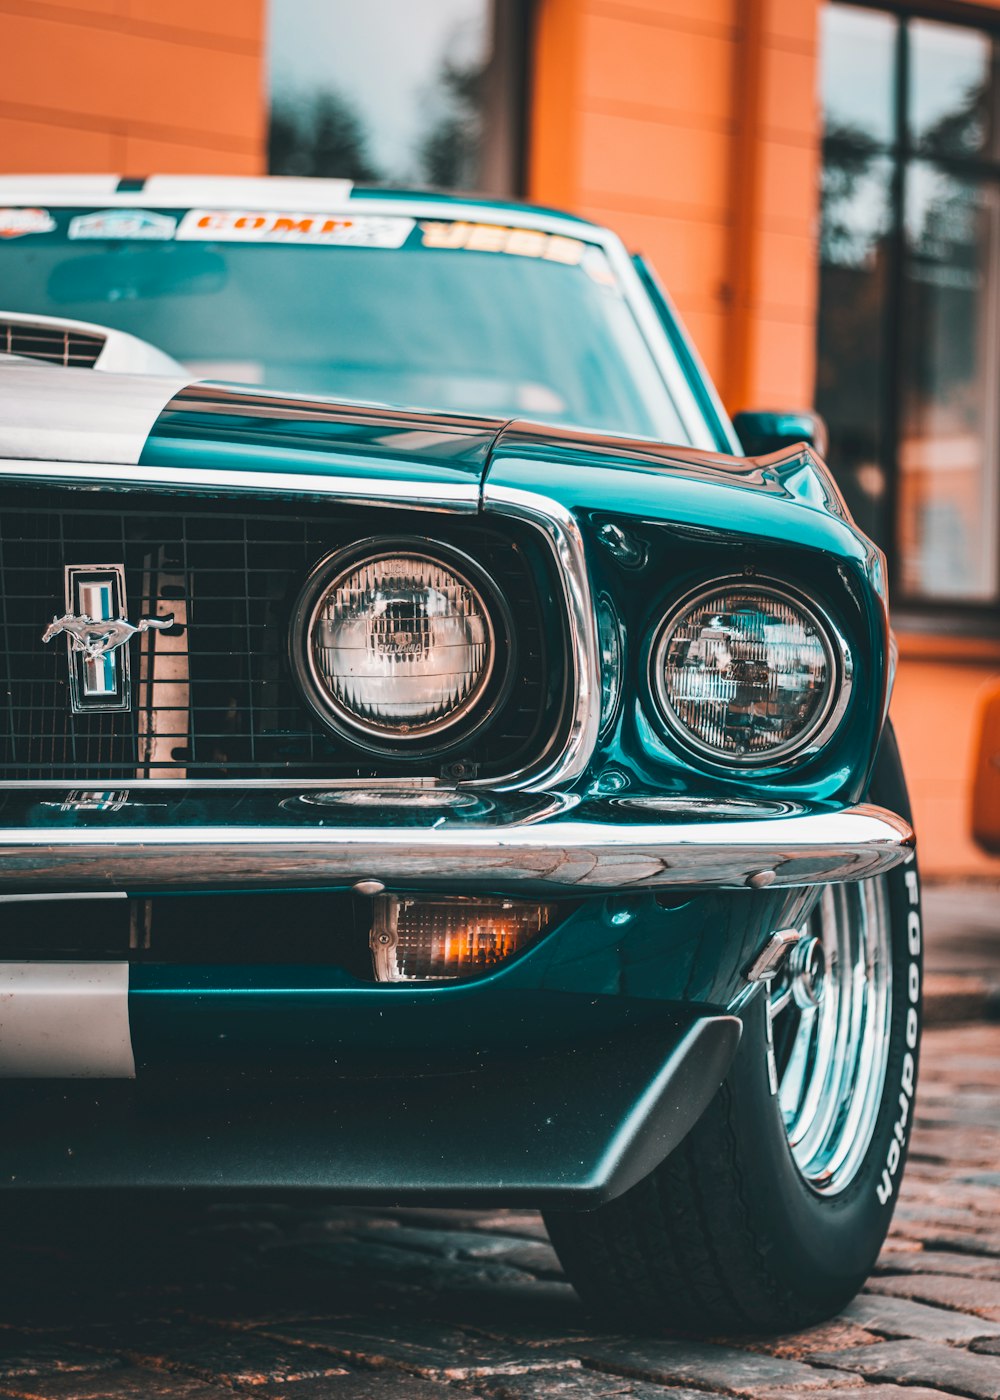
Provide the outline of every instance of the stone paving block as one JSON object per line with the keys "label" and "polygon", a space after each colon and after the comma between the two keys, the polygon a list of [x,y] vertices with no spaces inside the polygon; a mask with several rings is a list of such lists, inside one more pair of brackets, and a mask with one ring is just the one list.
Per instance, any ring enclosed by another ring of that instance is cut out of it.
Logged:
{"label": "stone paving block", "polygon": [[933,1341],[963,1343],[982,1335],[1000,1335],[1000,1325],[973,1315],[928,1305],[908,1299],[877,1295],[864,1291],[841,1314],[842,1318],[855,1322],[862,1327],[890,1338],[917,1338]]}
{"label": "stone paving block", "polygon": [[851,1319],[842,1316],[800,1332],[759,1339],[717,1337],[713,1340],[741,1349],[792,1360],[807,1360],[811,1353],[820,1350],[831,1350],[876,1343],[880,1338]]}
{"label": "stone paving block", "polygon": [[541,1347],[530,1349],[430,1323],[412,1323],[393,1315],[385,1315],[376,1320],[359,1320],[343,1325],[320,1323],[268,1330],[268,1334],[290,1344],[305,1346],[355,1364],[406,1371],[433,1380],[473,1380],[487,1375],[518,1374],[546,1369],[577,1368],[580,1361],[560,1348]]}
{"label": "stone paving block", "polygon": [[63,1341],[49,1340],[34,1335],[0,1332],[0,1381],[28,1377],[108,1370],[121,1366],[121,1360],[115,1355],[104,1355],[68,1345]]}
{"label": "stone paving block", "polygon": [[1000,1322],[1000,1282],[983,1279],[972,1279],[930,1274],[915,1275],[897,1275],[873,1278],[867,1286],[871,1292],[909,1298],[973,1314],[991,1320]]}
{"label": "stone paving block", "polygon": [[1000,1259],[987,1255],[977,1255],[929,1249],[908,1251],[883,1251],[876,1267],[876,1273],[881,1276],[902,1273],[920,1274],[925,1273],[989,1279],[1000,1282]]}
{"label": "stone paving block", "polygon": [[939,1231],[933,1231],[926,1234],[922,1241],[927,1249],[1000,1259],[1000,1231],[983,1229],[951,1233]]}
{"label": "stone paving block", "polygon": [[603,1341],[581,1344],[577,1353],[584,1364],[615,1374],[665,1385],[688,1385],[758,1400],[769,1389],[796,1388],[804,1392],[822,1388],[849,1387],[857,1383],[846,1371],[819,1370],[799,1362],[709,1343],[662,1341],[619,1337]]}
{"label": "stone paving block", "polygon": [[207,1385],[196,1379],[136,1368],[126,1368],[121,1370],[88,1376],[76,1375],[46,1376],[21,1382],[13,1381],[0,1381],[0,1396],[18,1400],[233,1400],[234,1393],[231,1389]]}
{"label": "stone paving block", "polygon": [[[955,1400],[955,1392],[916,1386],[905,1386],[876,1384],[863,1386],[860,1390],[848,1391],[837,1389],[809,1392],[809,1400],[850,1400],[853,1396],[858,1400]],[[785,1390],[763,1392],[758,1400],[801,1400],[802,1392]],[[671,1393],[660,1391],[661,1396]]]}
{"label": "stone paving block", "polygon": [[276,1341],[262,1334],[241,1330],[182,1324],[173,1319],[160,1319],[121,1328],[111,1327],[90,1332],[96,1345],[120,1354],[136,1365],[196,1376],[205,1380],[233,1386],[255,1386],[268,1382],[286,1382],[344,1374],[347,1369],[335,1360],[309,1348]]}
{"label": "stone paving block", "polygon": [[[397,1373],[353,1371],[343,1376],[318,1380],[304,1380],[293,1384],[276,1386],[266,1385],[242,1393],[256,1400],[488,1400],[478,1385],[458,1390],[454,1385],[423,1380],[413,1376],[402,1377]],[[664,1392],[660,1391],[659,1396],[663,1400]]]}
{"label": "stone paving block", "polygon": [[888,1380],[905,1387],[922,1385],[979,1400],[1000,1400],[1000,1366],[993,1357],[974,1354],[958,1348],[920,1340],[906,1340],[885,1343],[872,1347],[817,1354],[812,1360],[822,1364],[853,1371],[867,1379]]}
{"label": "stone paving block", "polygon": [[492,1379],[477,1384],[485,1400],[710,1400],[715,1391],[670,1388],[595,1372],[591,1370],[569,1372],[534,1373],[530,1376]]}

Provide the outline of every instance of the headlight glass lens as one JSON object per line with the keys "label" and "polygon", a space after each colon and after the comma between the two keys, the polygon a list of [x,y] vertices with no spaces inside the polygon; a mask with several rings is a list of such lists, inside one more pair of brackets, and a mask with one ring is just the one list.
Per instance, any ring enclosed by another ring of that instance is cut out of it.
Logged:
{"label": "headlight glass lens", "polygon": [[334,713],[354,727],[371,734],[400,739],[420,739],[448,729],[472,709],[488,683],[494,660],[494,632],[489,610],[477,586],[450,564],[416,552],[371,556],[351,563],[323,589],[313,610],[307,642],[312,670]]}
{"label": "headlight glass lens", "polygon": [[700,752],[740,764],[763,764],[799,751],[821,730],[830,712],[838,680],[834,649],[823,623],[807,607],[777,590],[733,585],[706,591],[685,605],[665,622],[652,654],[652,686],[667,723]]}

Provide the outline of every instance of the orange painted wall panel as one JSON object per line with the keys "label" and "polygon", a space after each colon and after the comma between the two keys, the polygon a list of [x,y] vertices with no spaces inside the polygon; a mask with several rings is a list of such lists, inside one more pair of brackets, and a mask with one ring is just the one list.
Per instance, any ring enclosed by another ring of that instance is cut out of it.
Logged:
{"label": "orange painted wall panel", "polygon": [[6,103],[125,123],[140,113],[143,126],[193,133],[209,133],[248,143],[261,132],[260,59],[250,55],[231,53],[102,27],[97,34],[88,25],[7,12],[2,16],[6,50],[17,54],[18,61],[4,67],[3,99]]}
{"label": "orange painted wall panel", "polygon": [[817,226],[820,170],[817,150],[812,145],[791,143],[769,139],[762,142],[759,154],[760,170],[760,223],[765,230],[814,236]]}
{"label": "orange painted wall panel", "polygon": [[634,110],[635,115],[670,114],[691,125],[707,122],[724,128],[731,115],[731,71],[734,45],[731,38],[721,34],[687,33],[680,42],[675,29],[640,18],[591,14],[584,27],[581,91],[586,102],[616,102]]}
{"label": "orange painted wall panel", "polygon": [[173,174],[209,174],[254,175],[260,173],[260,162],[256,153],[227,151],[208,146],[190,145],[174,139],[159,139],[131,133],[123,138],[123,154],[117,167],[137,177],[154,173]]}
{"label": "orange painted wall panel", "polygon": [[0,114],[0,170],[6,173],[27,173],[58,170],[70,173],[119,169],[123,158],[121,138],[106,130],[90,129],[66,123],[57,124],[17,118]]}
{"label": "orange painted wall panel", "polygon": [[767,35],[786,43],[791,43],[805,49],[815,49],[818,40],[817,7],[802,0],[770,0],[765,17],[765,31]]}
{"label": "orange painted wall panel", "polygon": [[738,0],[589,0],[588,8],[595,13],[619,14],[624,16],[643,15],[655,21],[676,26],[679,22],[704,31],[722,29],[732,31],[737,25]]}
{"label": "orange painted wall panel", "polygon": [[931,878],[989,875],[1000,876],[1000,858],[988,856],[974,844],[971,834],[971,788],[975,759],[976,723],[981,696],[989,679],[1000,676],[1000,664],[913,659],[904,655],[900,663],[891,711],[908,777],[923,870]]}
{"label": "orange painted wall panel", "polygon": [[580,116],[579,184],[574,206],[578,208],[582,200],[613,194],[624,208],[658,205],[666,212],[696,211],[716,222],[726,216],[728,204],[727,154],[729,141],[724,133],[678,125],[667,121],[627,117],[586,110]]}
{"label": "orange painted wall panel", "polygon": [[176,29],[185,29],[221,38],[233,46],[242,45],[257,53],[263,52],[266,16],[264,0],[204,0],[120,0],[124,7],[118,10],[131,19]]}
{"label": "orange painted wall panel", "polygon": [[0,169],[11,171],[105,171],[144,174],[154,170],[205,173],[258,173],[264,165],[265,118],[262,71],[264,0],[216,0],[211,4],[185,0],[58,0],[0,0],[0,43],[5,61],[0,103]]}
{"label": "orange painted wall panel", "polygon": [[762,126],[766,133],[796,140],[813,147],[820,135],[815,53],[784,46],[769,40],[763,46],[763,91]]}

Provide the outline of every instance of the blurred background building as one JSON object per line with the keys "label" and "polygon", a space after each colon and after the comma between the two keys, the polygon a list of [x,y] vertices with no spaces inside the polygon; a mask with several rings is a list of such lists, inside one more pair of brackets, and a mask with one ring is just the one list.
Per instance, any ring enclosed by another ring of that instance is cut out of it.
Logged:
{"label": "blurred background building", "polygon": [[0,166],[3,170],[311,174],[494,192],[566,207],[610,225],[657,263],[729,408],[817,406],[831,425],[830,460],[857,520],[888,552],[901,657],[894,712],[912,784],[927,874],[1000,874],[1000,860],[981,853],[968,835],[977,709],[984,685],[1000,673],[1000,1],[857,4],[830,0],[282,0],[0,0]]}

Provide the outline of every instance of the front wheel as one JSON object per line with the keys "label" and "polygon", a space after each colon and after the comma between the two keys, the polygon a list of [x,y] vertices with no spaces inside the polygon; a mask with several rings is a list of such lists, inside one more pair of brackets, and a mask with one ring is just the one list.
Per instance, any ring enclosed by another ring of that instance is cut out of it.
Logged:
{"label": "front wheel", "polygon": [[[833,1315],[851,1299],[869,1275],[890,1225],[912,1123],[920,1031],[921,930],[917,863],[913,860],[884,877],[825,889],[782,972],[747,1010],[741,1050],[720,1092],[680,1147],[655,1171],[618,1199],[589,1213],[549,1213],[545,1223],[567,1273],[586,1303],[602,1315],[656,1330],[719,1333],[793,1330]],[[887,727],[871,787],[871,799],[909,818],[909,807],[894,736]]]}

